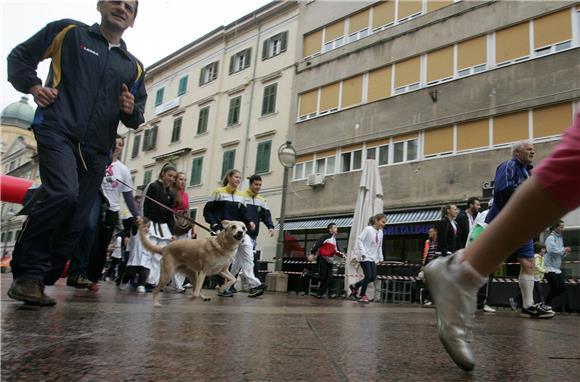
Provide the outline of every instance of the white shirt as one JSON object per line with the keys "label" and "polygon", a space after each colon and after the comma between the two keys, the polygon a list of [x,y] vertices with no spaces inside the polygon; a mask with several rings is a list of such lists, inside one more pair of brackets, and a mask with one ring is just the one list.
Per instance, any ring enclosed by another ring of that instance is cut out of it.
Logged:
{"label": "white shirt", "polygon": [[382,245],[383,239],[383,231],[375,229],[373,226],[366,226],[358,237],[356,247],[356,256],[358,261],[369,261],[378,262],[383,261]]}
{"label": "white shirt", "polygon": [[130,186],[133,187],[130,171],[123,163],[117,160],[107,167],[105,177],[102,183],[102,190],[110,204],[109,209],[111,211],[120,211],[120,199],[122,193],[132,191],[132,189],[115,180],[118,179]]}
{"label": "white shirt", "polygon": [[121,259],[122,257],[122,240],[120,236],[117,236],[115,240],[114,247],[113,252],[112,250],[111,257],[114,258]]}

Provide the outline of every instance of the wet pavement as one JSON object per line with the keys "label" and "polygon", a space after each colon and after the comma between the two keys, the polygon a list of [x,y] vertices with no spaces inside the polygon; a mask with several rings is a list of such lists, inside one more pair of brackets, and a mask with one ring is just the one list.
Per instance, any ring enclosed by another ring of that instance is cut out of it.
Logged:
{"label": "wet pavement", "polygon": [[164,307],[152,307],[152,295],[116,290],[112,283],[103,283],[98,294],[61,285],[47,288],[47,293],[59,300],[53,308],[39,308],[12,301],[5,295],[12,278],[9,274],[1,274],[1,380],[6,381],[351,381],[578,381],[580,369],[580,314],[560,314],[550,320],[521,319],[516,312],[504,310],[492,315],[478,314],[474,334],[477,366],[472,374],[464,373],[451,362],[436,337],[434,309],[411,305],[373,303],[365,305],[346,300],[323,300],[271,292],[255,300],[240,292],[233,298],[218,298],[214,290],[204,291],[213,298],[210,302],[191,301],[187,295],[170,293],[160,295]]}

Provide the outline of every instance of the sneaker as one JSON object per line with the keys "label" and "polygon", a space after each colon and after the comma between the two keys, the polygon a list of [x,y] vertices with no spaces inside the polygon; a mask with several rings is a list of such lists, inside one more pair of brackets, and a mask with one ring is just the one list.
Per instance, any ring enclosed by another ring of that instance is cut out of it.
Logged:
{"label": "sneaker", "polygon": [[183,288],[188,289],[192,288],[192,284],[190,283],[185,283],[187,284],[183,285]]}
{"label": "sneaker", "polygon": [[476,294],[468,292],[451,275],[448,268],[458,255],[458,253],[452,255],[438,258],[430,262],[425,268],[424,273],[429,290],[436,305],[436,309],[438,336],[449,355],[460,368],[466,371],[470,371],[475,367],[475,362],[470,344],[472,337],[473,319],[477,303]]}
{"label": "sneaker", "polygon": [[7,293],[10,298],[24,302],[28,304],[40,306],[53,306],[56,304],[56,300],[48,296],[44,292],[44,285],[42,281],[38,280],[30,280],[14,279]]}
{"label": "sneaker", "polygon": [[117,285],[118,290],[123,291],[127,290],[127,289],[129,285],[128,281],[127,283],[122,283],[122,282],[118,284]]}
{"label": "sneaker", "polygon": [[146,290],[145,286],[141,285],[139,285],[138,287],[137,285],[136,292],[141,293],[146,293]]}
{"label": "sneaker", "polygon": [[425,306],[431,306],[432,304],[433,303],[429,300],[425,300],[423,304]]}
{"label": "sneaker", "polygon": [[258,286],[258,287],[250,289],[248,296],[248,297],[253,298],[261,296],[264,294],[264,288],[262,285]]}
{"label": "sneaker", "polygon": [[217,295],[220,297],[232,297],[235,295],[228,290],[223,290],[225,291],[221,292],[218,291]]}
{"label": "sneaker", "polygon": [[513,311],[517,311],[518,309],[518,305],[515,299],[515,298],[511,297],[513,298],[509,298],[509,302],[510,306]]}
{"label": "sneaker", "polygon": [[482,307],[482,309],[481,310],[486,313],[495,313],[496,311],[497,310],[491,307],[486,304]]}
{"label": "sneaker", "polygon": [[554,312],[551,306],[543,303],[543,302],[538,303],[543,307],[543,309],[550,312]]}
{"label": "sneaker", "polygon": [[350,297],[357,299],[358,297],[359,288],[355,287],[355,285],[351,284],[350,286],[349,284],[349,288],[351,292]]}
{"label": "sneaker", "polygon": [[369,302],[369,300],[367,296],[365,295],[361,297],[358,301],[360,303],[368,304]]}
{"label": "sneaker", "polygon": [[69,286],[77,288],[89,288],[92,282],[85,277],[81,275],[78,275],[74,276],[69,276],[67,279],[66,285]]}
{"label": "sneaker", "polygon": [[236,286],[231,286],[229,289],[230,292],[236,294],[234,293],[238,293],[238,290],[234,287]]}
{"label": "sneaker", "polygon": [[522,307],[520,315],[521,317],[532,318],[544,319],[551,318],[555,316],[555,312],[548,310],[541,304],[537,304],[531,306],[527,308]]}
{"label": "sneaker", "polygon": [[174,292],[177,293],[185,293],[186,289],[184,288],[174,288]]}

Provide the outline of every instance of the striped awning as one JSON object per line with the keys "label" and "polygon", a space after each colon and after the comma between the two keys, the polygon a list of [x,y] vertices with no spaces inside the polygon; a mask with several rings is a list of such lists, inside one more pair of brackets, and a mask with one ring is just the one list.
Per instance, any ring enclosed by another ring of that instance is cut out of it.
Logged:
{"label": "striped awning", "polygon": [[[307,218],[299,220],[288,220],[284,222],[284,231],[315,229],[327,228],[328,224],[333,222],[337,224],[337,227],[352,227],[353,216],[349,216],[347,217],[323,218]],[[432,222],[440,220],[441,216],[441,212],[440,209],[430,209],[426,210],[387,213],[387,225],[407,224],[414,223]],[[279,224],[277,224],[275,229],[279,229]]]}

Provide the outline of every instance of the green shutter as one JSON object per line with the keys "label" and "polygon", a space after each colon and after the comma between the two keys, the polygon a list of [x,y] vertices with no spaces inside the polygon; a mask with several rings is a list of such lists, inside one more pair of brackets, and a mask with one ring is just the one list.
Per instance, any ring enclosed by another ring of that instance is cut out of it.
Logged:
{"label": "green shutter", "polygon": [[192,164],[192,170],[190,180],[190,185],[197,185],[201,184],[201,180],[203,161],[203,157],[198,157],[193,159]]}
{"label": "green shutter", "polygon": [[282,52],[286,51],[287,47],[287,38],[288,32],[286,31],[287,32],[283,32],[280,34],[281,46],[281,52]]}
{"label": "green shutter", "polygon": [[176,95],[180,96],[186,93],[187,89],[188,76],[187,76],[180,78],[179,85],[178,94]]}
{"label": "green shutter", "polygon": [[228,114],[228,118],[227,125],[229,126],[234,125],[239,123],[239,119],[241,102],[241,96],[240,96],[230,99],[230,105]]}
{"label": "green shutter", "polygon": [[175,142],[179,140],[180,139],[180,135],[182,123],[182,117],[174,119],[171,142]]}
{"label": "green shutter", "polygon": [[230,57],[229,74],[233,74],[234,73],[234,69],[235,57],[238,55],[233,55]]}
{"label": "green shutter", "polygon": [[205,133],[207,130],[209,111],[209,106],[208,106],[199,110],[198,122],[197,133],[198,135],[201,134]]}
{"label": "green shutter", "polygon": [[269,44],[269,40],[265,40],[263,43],[262,58],[262,60],[269,58],[268,53]]}
{"label": "green shutter", "polygon": [[235,155],[236,151],[235,149],[233,150],[229,150],[224,152],[223,155],[221,178],[225,177],[226,172],[234,168],[235,166]]}
{"label": "green shutter", "polygon": [[132,153],[131,158],[133,158],[137,157],[139,150],[141,139],[141,135],[135,135],[135,136]]}
{"label": "green shutter", "polygon": [[143,183],[144,186],[148,185],[151,181],[152,175],[152,170],[146,170],[144,174],[144,178]]}
{"label": "green shutter", "polygon": [[253,48],[247,48],[244,52],[245,57],[245,61],[244,68],[248,68],[250,66],[251,58],[251,49]]}
{"label": "green shutter", "polygon": [[162,88],[157,90],[156,97],[155,106],[158,106],[162,104],[163,102],[164,92],[164,88]]}
{"label": "green shutter", "polygon": [[260,173],[267,173],[270,169],[270,163],[271,147],[272,141],[266,141],[258,143],[257,152],[256,164],[255,173],[259,174]]}
{"label": "green shutter", "polygon": [[277,83],[264,87],[264,91],[262,107],[262,115],[270,114],[275,112],[276,99],[277,89]]}

